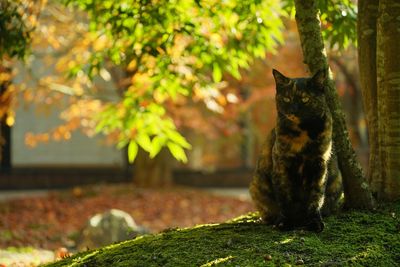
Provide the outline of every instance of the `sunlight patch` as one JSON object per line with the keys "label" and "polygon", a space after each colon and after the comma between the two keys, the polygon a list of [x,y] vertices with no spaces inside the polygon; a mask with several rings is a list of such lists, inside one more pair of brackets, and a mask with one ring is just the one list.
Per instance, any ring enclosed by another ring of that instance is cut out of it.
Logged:
{"label": "sunlight patch", "polygon": [[229,257],[222,258],[218,258],[212,261],[206,263],[200,266],[200,267],[204,267],[213,266],[213,265],[221,263],[226,262],[234,258],[233,256],[227,256]]}
{"label": "sunlight patch", "polygon": [[288,238],[284,239],[284,240],[279,243],[281,244],[285,244],[289,243],[293,241],[293,238]]}

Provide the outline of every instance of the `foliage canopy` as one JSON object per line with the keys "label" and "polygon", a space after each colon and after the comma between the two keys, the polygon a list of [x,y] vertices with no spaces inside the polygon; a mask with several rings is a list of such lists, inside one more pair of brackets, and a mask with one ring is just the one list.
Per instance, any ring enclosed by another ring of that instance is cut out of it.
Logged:
{"label": "foliage canopy", "polygon": [[[64,21],[66,16],[73,16],[75,33],[66,34],[65,38],[49,36],[56,26],[49,26],[39,30],[49,42],[58,38],[62,41],[54,41],[53,47],[60,47],[64,41],[64,54],[55,66],[62,66],[64,71],[68,69],[67,78],[74,82],[72,87],[79,83],[82,90],[71,90],[59,80],[50,84],[46,79],[40,84],[49,84],[50,89],[75,96],[77,108],[88,107],[87,111],[83,111],[75,117],[89,118],[97,131],[113,137],[120,148],[128,146],[129,158],[133,162],[140,146],[153,158],[164,146],[168,148],[174,157],[182,161],[186,161],[185,149],[191,146],[179,132],[168,107],[174,105],[180,105],[184,99],[196,99],[205,102],[208,109],[218,112],[221,108],[218,102],[218,90],[224,87],[224,75],[228,74],[238,79],[241,77],[240,70],[249,66],[255,57],[264,57],[267,51],[274,51],[277,45],[283,41],[282,35],[283,25],[282,18],[293,11],[293,0],[240,1],[236,0],[222,1],[213,0],[201,1],[197,0],[189,1],[178,0],[170,1],[124,1],[62,0],[69,8],[69,13],[60,19]],[[351,1],[323,0],[319,2],[325,37],[332,46],[342,48],[355,40],[355,20],[356,10]],[[114,82],[117,86],[118,98],[107,99],[94,95],[90,89],[99,77],[104,80]],[[21,50],[9,52],[22,56],[30,40],[30,30],[16,36],[1,36],[1,51],[8,49],[3,38],[12,40],[8,44],[19,42],[14,47]],[[36,21],[35,17],[22,15],[19,12],[0,21],[9,25],[15,15],[21,25],[26,21]],[[15,6],[21,7],[20,2],[6,1],[13,11]],[[26,0],[22,6],[34,6],[36,1]],[[61,135],[70,136],[64,127]],[[59,9],[48,13],[61,14]],[[89,98],[95,97],[96,101],[89,102]],[[41,136],[43,140],[48,140],[48,136]],[[49,5],[57,4],[50,0]],[[73,45],[74,39],[80,41]],[[79,125],[75,121],[70,124]],[[50,17],[45,14],[42,18]]]}
{"label": "foliage canopy", "polygon": [[26,51],[28,51],[32,37],[32,33],[35,27],[38,14],[43,3],[43,1],[5,0],[0,1],[0,59],[6,56],[9,58],[17,57],[22,59],[25,55]]}
{"label": "foliage canopy", "polygon": [[[324,39],[330,48],[335,48],[341,50],[346,49],[349,45],[357,43],[356,29],[357,15],[357,7],[352,0],[318,0],[317,3],[320,14],[322,33]],[[282,0],[283,6],[286,11],[293,16],[295,15],[294,0]]]}
{"label": "foliage canopy", "polygon": [[163,146],[167,146],[174,157],[182,161],[187,161],[183,148],[191,148],[188,142],[178,133],[174,124],[166,112],[165,103],[177,101],[181,98],[206,95],[209,91],[221,86],[223,73],[228,73],[235,77],[240,78],[239,68],[247,68],[254,57],[263,57],[267,51],[271,51],[282,39],[281,33],[282,23],[280,18],[281,10],[277,0],[256,1],[108,1],[74,0],[65,3],[81,8],[89,14],[89,29],[95,37],[90,57],[85,60],[75,62],[69,72],[71,77],[84,74],[91,80],[98,74],[109,72],[112,66],[120,66],[125,75],[132,79],[121,87],[121,99],[115,102],[110,102],[100,115],[97,131],[107,133],[118,131],[118,146],[123,147],[127,145],[130,161],[135,158],[139,145],[153,157],[158,153]]}

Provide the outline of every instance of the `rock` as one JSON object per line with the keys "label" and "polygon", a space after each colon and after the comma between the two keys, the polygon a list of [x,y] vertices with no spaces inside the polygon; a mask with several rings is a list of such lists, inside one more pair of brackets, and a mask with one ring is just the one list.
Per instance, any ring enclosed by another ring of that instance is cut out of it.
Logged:
{"label": "rock", "polygon": [[264,260],[267,261],[271,261],[272,260],[272,256],[269,254],[268,254],[264,256]]}
{"label": "rock", "polygon": [[90,218],[81,233],[80,237],[78,238],[77,245],[78,250],[83,250],[89,248],[91,249],[96,248],[114,243],[132,239],[138,236],[150,233],[148,229],[137,225],[131,216],[122,210],[112,209],[111,210],[97,214]]}

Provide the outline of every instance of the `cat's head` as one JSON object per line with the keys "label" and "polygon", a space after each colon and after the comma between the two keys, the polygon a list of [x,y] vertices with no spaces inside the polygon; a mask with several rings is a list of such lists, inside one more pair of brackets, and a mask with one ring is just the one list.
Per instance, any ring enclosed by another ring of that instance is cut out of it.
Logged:
{"label": "cat's head", "polygon": [[306,118],[318,116],[322,116],[326,111],[326,106],[324,93],[325,89],[325,83],[327,76],[327,72],[325,69],[317,72],[311,77],[305,78],[289,78],[285,76],[278,71],[274,69],[273,74],[276,84],[276,102],[278,113],[295,122],[300,120],[302,118]]}

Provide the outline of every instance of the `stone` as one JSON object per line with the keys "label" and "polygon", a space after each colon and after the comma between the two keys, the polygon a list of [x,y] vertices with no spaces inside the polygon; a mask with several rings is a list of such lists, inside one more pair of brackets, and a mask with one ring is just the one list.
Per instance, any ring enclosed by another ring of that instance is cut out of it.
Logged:
{"label": "stone", "polygon": [[267,261],[271,261],[272,260],[272,256],[269,254],[268,254],[264,256],[264,260]]}
{"label": "stone", "polygon": [[111,209],[111,210],[101,213],[95,215],[89,219],[86,225],[81,232],[80,236],[77,241],[77,246],[78,250],[91,249],[108,245],[114,243],[132,239],[138,236],[150,233],[149,230],[136,224],[133,218],[127,213],[121,210],[115,209]]}

